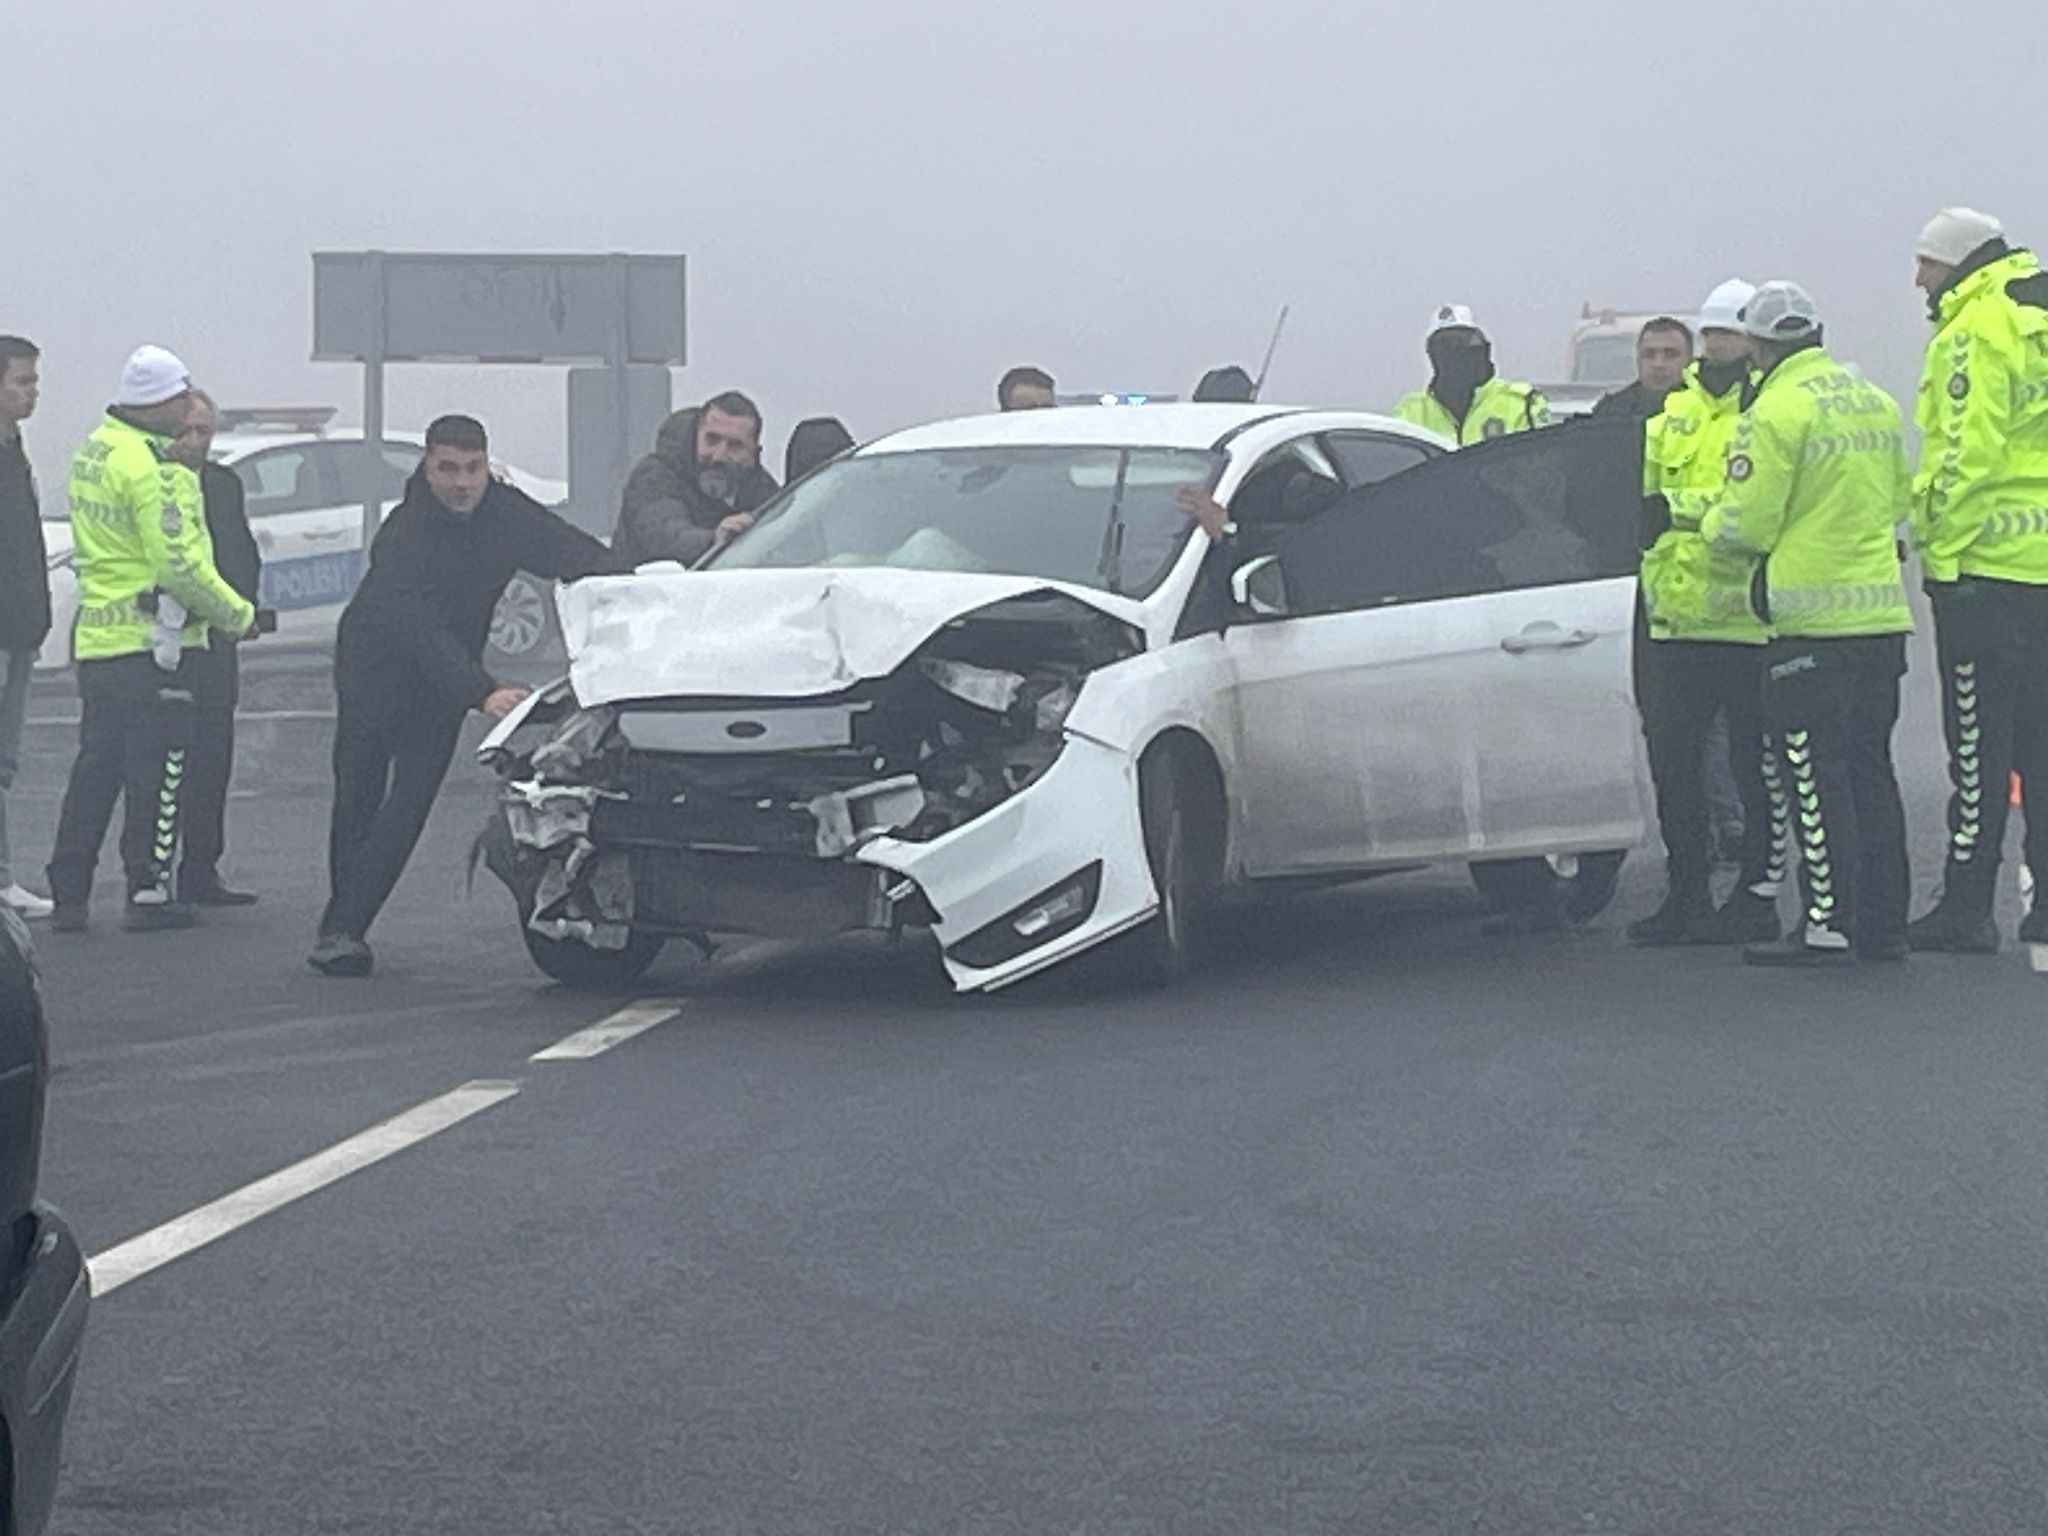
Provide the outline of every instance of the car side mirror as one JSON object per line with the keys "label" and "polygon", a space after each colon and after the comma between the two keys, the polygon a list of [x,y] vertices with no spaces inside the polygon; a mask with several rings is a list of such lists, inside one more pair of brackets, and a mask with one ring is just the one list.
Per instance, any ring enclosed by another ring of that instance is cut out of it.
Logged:
{"label": "car side mirror", "polygon": [[1233,570],[1230,582],[1232,597],[1238,607],[1258,617],[1273,618],[1287,616],[1288,606],[1285,578],[1278,556],[1265,554]]}

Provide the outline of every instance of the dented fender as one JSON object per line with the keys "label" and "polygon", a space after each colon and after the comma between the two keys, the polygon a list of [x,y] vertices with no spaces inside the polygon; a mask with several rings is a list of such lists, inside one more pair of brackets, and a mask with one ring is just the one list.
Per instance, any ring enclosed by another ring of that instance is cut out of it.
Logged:
{"label": "dented fender", "polygon": [[1162,732],[1176,728],[1191,729],[1211,745],[1229,770],[1230,743],[1234,738],[1225,657],[1221,636],[1205,634],[1137,655],[1090,673],[1065,723],[1070,737],[1080,737],[1122,750],[1134,758]]}
{"label": "dented fender", "polygon": [[946,960],[949,975],[959,990],[994,990],[1141,924],[1158,910],[1158,895],[1151,879],[1139,809],[1135,758],[1122,751],[1069,732],[1065,750],[1040,779],[980,817],[924,844],[881,836],[861,846],[854,859],[913,879],[940,916],[933,930],[945,949],[1031,902],[1036,896],[1099,860],[1104,874],[1096,906],[1084,925],[995,968],[979,970]]}

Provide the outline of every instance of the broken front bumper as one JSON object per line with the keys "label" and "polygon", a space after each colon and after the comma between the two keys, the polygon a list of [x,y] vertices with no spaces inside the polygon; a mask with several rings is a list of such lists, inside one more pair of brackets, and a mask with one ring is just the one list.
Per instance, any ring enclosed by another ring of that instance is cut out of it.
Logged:
{"label": "broken front bumper", "polygon": [[1135,767],[1129,753],[1070,733],[1065,748],[1039,779],[973,820],[922,843],[876,830],[876,816],[908,817],[914,785],[873,786],[764,810],[779,836],[765,842],[755,821],[746,846],[721,847],[682,841],[678,821],[657,798],[638,801],[620,791],[516,781],[506,784],[498,826],[483,846],[488,863],[513,890],[536,933],[621,948],[633,931],[681,935],[725,932],[804,941],[860,929],[933,928],[953,982],[962,990],[996,990],[1146,921],[1157,908],[1139,815]]}
{"label": "broken front bumper", "polygon": [[[949,975],[960,990],[997,990],[1145,922],[1159,905],[1145,850],[1134,759],[1126,752],[1069,732],[1065,750],[1039,780],[973,821],[922,844],[886,836],[867,842],[853,859],[911,881],[929,904]],[[1071,888],[1085,889],[1092,898],[1079,922],[1066,915],[1049,916],[1046,906]],[[987,941],[1009,925],[1015,942],[992,946]]]}

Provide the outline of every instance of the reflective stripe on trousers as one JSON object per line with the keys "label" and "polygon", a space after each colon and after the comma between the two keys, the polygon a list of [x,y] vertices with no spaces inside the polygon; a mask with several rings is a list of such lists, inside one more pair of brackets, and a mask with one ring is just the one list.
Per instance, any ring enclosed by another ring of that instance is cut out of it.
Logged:
{"label": "reflective stripe on trousers", "polygon": [[1797,816],[1801,856],[1806,870],[1809,900],[1806,918],[1810,927],[1830,927],[1836,908],[1827,836],[1812,754],[1811,733],[1804,729],[1786,732],[1785,755],[1792,779],[1794,808]]}
{"label": "reflective stripe on trousers", "polygon": [[1767,732],[1763,739],[1762,770],[1770,807],[1770,854],[1766,879],[1750,887],[1751,893],[1761,897],[1776,898],[1789,872],[1792,834],[1790,806],[1779,761],[1779,743]]}
{"label": "reflective stripe on trousers", "polygon": [[1983,813],[1983,794],[1981,750],[1982,726],[1979,718],[1976,662],[1958,662],[1951,668],[1957,716],[1955,760],[1957,818],[1951,841],[1951,855],[1957,864],[1967,864],[1973,859],[1981,840]]}
{"label": "reflective stripe on trousers", "polygon": [[185,768],[186,751],[178,746],[166,754],[159,792],[152,845],[152,857],[161,883],[168,885],[177,847],[180,798]]}

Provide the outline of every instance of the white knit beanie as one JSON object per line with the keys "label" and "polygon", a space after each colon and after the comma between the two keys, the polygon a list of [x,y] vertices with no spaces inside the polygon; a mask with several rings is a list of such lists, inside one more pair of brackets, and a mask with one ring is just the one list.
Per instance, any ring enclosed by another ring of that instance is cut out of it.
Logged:
{"label": "white knit beanie", "polygon": [[2004,237],[2003,225],[1996,217],[1967,207],[1950,207],[1942,210],[1926,225],[1920,235],[1916,250],[1917,256],[1951,267],[1961,266],[1972,254],[1989,241]]}
{"label": "white knit beanie", "polygon": [[136,349],[124,366],[114,404],[126,408],[146,408],[166,403],[191,389],[189,371],[179,358],[161,347],[147,345]]}

